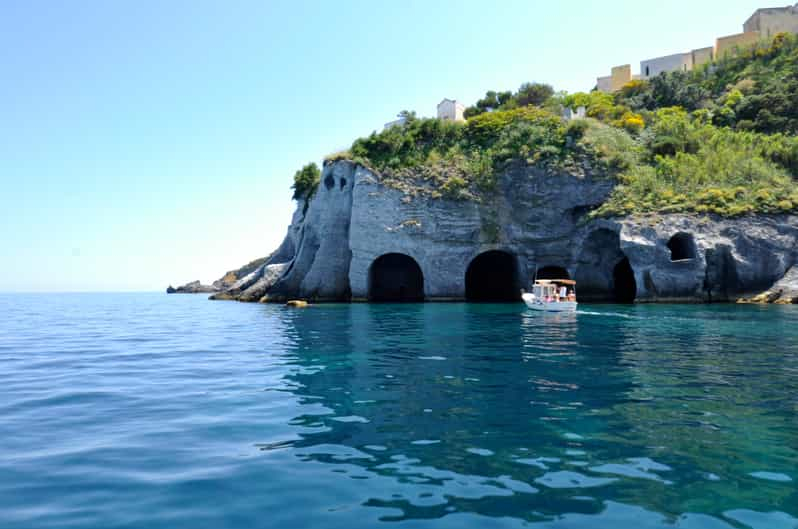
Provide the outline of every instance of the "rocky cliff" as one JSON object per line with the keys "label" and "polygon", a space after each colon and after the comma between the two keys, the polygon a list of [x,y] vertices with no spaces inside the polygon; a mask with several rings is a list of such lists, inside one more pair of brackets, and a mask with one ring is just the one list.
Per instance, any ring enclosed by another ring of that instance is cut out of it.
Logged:
{"label": "rocky cliff", "polygon": [[479,201],[442,198],[413,186],[400,188],[387,184],[374,172],[349,160],[326,163],[317,192],[310,201],[300,200],[283,243],[268,259],[212,297],[248,301],[283,301],[292,297],[320,301],[379,300],[512,300],[534,278],[570,277],[577,280],[580,300],[611,301],[728,301],[757,295],[774,287],[779,292],[775,299],[793,300],[798,265],[798,216],[753,216],[730,219],[691,215],[667,215],[612,219],[590,219],[589,213],[605,200],[615,185],[612,180],[583,171],[578,175],[523,164],[511,165],[499,176],[496,191]]}

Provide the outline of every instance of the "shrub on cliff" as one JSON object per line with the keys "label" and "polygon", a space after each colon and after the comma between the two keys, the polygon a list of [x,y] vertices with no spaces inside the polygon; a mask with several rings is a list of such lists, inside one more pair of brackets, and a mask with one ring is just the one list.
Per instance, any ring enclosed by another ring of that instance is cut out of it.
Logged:
{"label": "shrub on cliff", "polygon": [[380,132],[375,132],[365,138],[357,139],[349,150],[354,157],[364,159],[377,170],[398,169],[417,166],[425,163],[431,151],[446,152],[462,140],[464,125],[460,123],[435,119],[413,119],[400,126],[395,126]]}
{"label": "shrub on cliff", "polygon": [[486,156],[495,161],[518,157],[520,153],[532,153],[540,149],[559,152],[564,144],[564,126],[560,118],[546,111],[533,107],[524,107],[510,110],[485,113],[469,120],[467,124],[433,119],[416,119],[357,140],[352,145],[350,153],[353,158],[362,160],[379,171],[392,172],[424,165],[435,165],[444,160],[453,161],[454,157],[478,158],[479,165],[483,168]]}
{"label": "shrub on cliff", "polygon": [[562,120],[557,116],[545,110],[530,106],[510,110],[498,111],[482,114],[468,120],[465,130],[465,138],[469,144],[484,148],[489,148],[502,141],[501,135],[512,129],[524,128],[530,126],[535,127],[544,143],[552,142],[559,143],[564,139],[564,126]]}
{"label": "shrub on cliff", "polygon": [[796,139],[788,137],[774,137],[757,133],[736,131],[706,123],[682,110],[669,108],[657,111],[653,116],[653,124],[646,133],[643,153],[648,153],[643,163],[630,166],[620,176],[620,185],[616,187],[608,201],[594,212],[594,216],[662,212],[683,212],[687,211],[733,216],[757,212],[768,213],[788,212],[798,208],[798,188],[789,171],[796,165]]}
{"label": "shrub on cliff", "polygon": [[543,106],[554,94],[554,90],[550,85],[542,83],[523,83],[515,93],[509,91],[497,92],[492,90],[487,92],[485,96],[473,105],[465,109],[464,113],[464,117],[468,119],[486,113],[499,110],[510,110],[521,107],[530,106]]}
{"label": "shrub on cliff", "polygon": [[642,152],[640,144],[624,131],[597,121],[588,120],[589,125],[580,144],[591,153],[596,161],[603,165],[606,171],[612,174],[626,169],[638,163]]}
{"label": "shrub on cliff", "polygon": [[651,111],[664,107],[678,106],[688,111],[705,109],[711,123],[720,126],[727,126],[740,130],[750,130],[767,133],[798,133],[798,36],[787,34],[778,34],[772,40],[758,43],[743,49],[739,54],[726,57],[717,62],[689,72],[670,72],[661,74],[645,82],[636,84],[633,89],[625,87],[615,95],[614,104],[627,107],[636,112]]}
{"label": "shrub on cliff", "polygon": [[[565,170],[574,169],[581,171],[581,160],[592,161],[595,167],[603,167],[609,175],[626,168],[638,159],[639,143],[623,130],[604,125],[592,119],[567,122],[551,111],[532,106],[526,106],[483,113],[468,120],[466,124],[430,119],[414,119],[355,141],[347,156],[381,173],[384,182],[412,194],[427,190],[434,196],[473,198],[495,189],[497,176],[507,161],[518,160],[531,164],[540,164]],[[627,112],[625,118],[633,120],[637,118]]]}
{"label": "shrub on cliff", "polygon": [[296,172],[294,176],[294,182],[291,188],[294,190],[293,197],[294,200],[311,198],[317,189],[320,179],[320,171],[318,167],[315,163],[309,163]]}

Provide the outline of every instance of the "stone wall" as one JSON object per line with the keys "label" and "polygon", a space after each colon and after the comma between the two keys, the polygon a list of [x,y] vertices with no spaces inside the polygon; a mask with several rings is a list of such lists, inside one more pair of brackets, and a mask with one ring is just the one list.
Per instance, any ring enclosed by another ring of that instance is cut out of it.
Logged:
{"label": "stone wall", "polygon": [[744,32],[758,32],[763,38],[771,38],[777,34],[782,32],[791,33],[798,33],[798,7],[794,6],[777,8],[766,8],[757,10],[744,24]]}
{"label": "stone wall", "polygon": [[760,37],[758,32],[743,32],[745,33],[736,34],[717,38],[714,51],[715,60],[723,58],[724,55],[733,54],[738,50],[754,44],[758,41]]}
{"label": "stone wall", "polygon": [[712,61],[714,56],[714,47],[710,46],[706,47],[692,50],[691,53],[691,60],[693,68],[697,68]]}

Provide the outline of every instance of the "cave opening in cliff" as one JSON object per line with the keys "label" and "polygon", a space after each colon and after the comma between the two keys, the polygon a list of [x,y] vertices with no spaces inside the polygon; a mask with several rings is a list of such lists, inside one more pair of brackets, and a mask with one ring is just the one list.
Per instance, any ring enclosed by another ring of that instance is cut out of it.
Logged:
{"label": "cave opening in cliff", "polygon": [[566,269],[562,267],[556,266],[546,266],[537,270],[536,279],[548,280],[559,279],[571,279],[570,275]]}
{"label": "cave opening in cliff", "polygon": [[584,241],[578,255],[574,269],[574,278],[577,282],[577,293],[580,301],[589,302],[615,302],[615,297],[613,290],[613,269],[625,256],[620,247],[620,238],[618,232],[605,228],[600,228],[590,232]]}
{"label": "cave opening in cliff", "polygon": [[633,303],[636,297],[637,287],[634,272],[628,258],[624,257],[621,261],[617,263],[613,270],[613,297],[615,302],[620,303]]}
{"label": "cave opening in cliff", "polygon": [[696,258],[696,245],[693,236],[687,233],[680,232],[671,237],[667,244],[667,246],[671,253],[671,261],[677,261],[688,260]]}
{"label": "cave opening in cliff", "polygon": [[471,261],[466,272],[465,281],[466,300],[474,302],[514,302],[520,300],[520,283],[516,259],[512,254],[502,251],[494,250],[480,254]]}
{"label": "cave opening in cliff", "polygon": [[421,268],[413,258],[404,254],[396,253],[391,253],[380,256],[372,264],[369,271],[369,301],[376,302],[419,302],[424,301],[424,280]]}

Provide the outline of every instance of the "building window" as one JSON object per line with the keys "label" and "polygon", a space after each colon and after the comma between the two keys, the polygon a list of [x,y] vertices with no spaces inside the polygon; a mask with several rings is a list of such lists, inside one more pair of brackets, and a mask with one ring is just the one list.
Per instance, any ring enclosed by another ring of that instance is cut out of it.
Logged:
{"label": "building window", "polygon": [[645,69],[645,76],[648,77],[650,76],[650,71],[649,66],[646,66]]}

